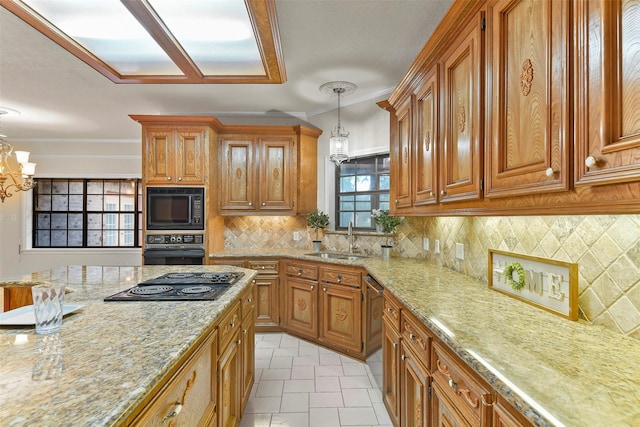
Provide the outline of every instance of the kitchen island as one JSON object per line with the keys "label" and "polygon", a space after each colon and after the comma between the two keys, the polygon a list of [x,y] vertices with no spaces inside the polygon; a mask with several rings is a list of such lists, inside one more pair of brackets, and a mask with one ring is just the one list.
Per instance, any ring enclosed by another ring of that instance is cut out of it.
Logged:
{"label": "kitchen island", "polygon": [[[56,379],[32,380],[39,348],[44,336],[36,335],[33,326],[0,327],[0,425],[23,426],[115,426],[127,423],[152,396],[185,359],[196,345],[206,339],[216,322],[252,282],[255,273],[250,270],[227,266],[146,266],[140,267],[66,266],[14,278],[0,283],[0,287],[43,282],[65,282],[70,291],[65,298],[65,304],[82,305],[81,311],[65,316],[58,340],[62,350],[63,372]],[[103,298],[169,272],[191,272],[195,271],[209,272],[226,271],[245,272],[244,276],[216,301],[175,301],[105,302]]]}
{"label": "kitchen island", "polygon": [[210,255],[211,260],[233,257],[258,260],[262,258],[302,260],[362,267],[385,287],[385,295],[391,294],[441,342],[474,371],[503,399],[515,408],[532,424],[538,426],[640,426],[640,341],[582,321],[570,321],[489,289],[486,284],[470,277],[420,259],[367,257],[353,260],[321,257],[311,254],[309,250],[235,250]]}

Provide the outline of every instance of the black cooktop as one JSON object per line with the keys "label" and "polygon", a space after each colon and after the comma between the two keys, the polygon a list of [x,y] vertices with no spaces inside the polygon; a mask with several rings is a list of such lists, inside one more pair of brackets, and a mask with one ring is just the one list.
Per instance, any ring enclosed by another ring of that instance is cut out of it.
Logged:
{"label": "black cooktop", "polygon": [[140,283],[134,287],[104,298],[104,301],[191,301],[216,300],[245,274],[240,272],[196,272],[192,273],[169,273]]}

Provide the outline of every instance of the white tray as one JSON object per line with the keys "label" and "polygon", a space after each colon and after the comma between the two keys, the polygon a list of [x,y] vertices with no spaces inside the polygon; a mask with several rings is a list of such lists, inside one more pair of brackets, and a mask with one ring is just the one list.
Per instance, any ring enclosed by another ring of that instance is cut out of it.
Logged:
{"label": "white tray", "polygon": [[[0,314],[0,325],[21,326],[35,325],[35,317],[33,305],[28,305],[6,312]],[[66,315],[76,311],[84,307],[84,305],[63,305],[63,315]]]}

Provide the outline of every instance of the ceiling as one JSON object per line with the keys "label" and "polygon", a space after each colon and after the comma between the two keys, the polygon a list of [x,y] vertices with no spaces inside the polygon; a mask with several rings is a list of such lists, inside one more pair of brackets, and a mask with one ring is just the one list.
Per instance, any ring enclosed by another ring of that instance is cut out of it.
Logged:
{"label": "ceiling", "polygon": [[[281,118],[294,117],[305,121],[320,113],[335,109],[337,99],[319,91],[320,85],[329,81],[343,80],[355,83],[359,88],[341,102],[343,107],[355,103],[379,99],[387,95],[401,79],[451,4],[452,0],[276,0],[276,9],[286,80],[283,84],[120,84],[113,82],[71,54],[4,8],[0,8],[0,106],[19,111],[3,116],[0,131],[8,136],[8,141],[33,140],[41,141],[80,140],[88,141],[138,139],[140,134],[139,124],[129,118],[128,114],[182,114],[215,115],[225,124],[225,117],[266,117]],[[343,115],[343,121],[349,123],[348,110]]]}

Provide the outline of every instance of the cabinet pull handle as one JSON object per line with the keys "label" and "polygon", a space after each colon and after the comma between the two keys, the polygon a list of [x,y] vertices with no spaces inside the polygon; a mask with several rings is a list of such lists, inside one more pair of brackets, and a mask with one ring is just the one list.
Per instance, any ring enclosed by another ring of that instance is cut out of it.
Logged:
{"label": "cabinet pull handle", "polygon": [[[492,392],[488,394],[481,395],[481,401],[483,406],[494,406],[495,403],[497,399],[495,390]],[[487,401],[487,397],[490,397],[490,402]]]}
{"label": "cabinet pull handle", "polygon": [[162,423],[165,424],[170,420],[177,417],[181,411],[183,406],[183,405],[178,402],[177,402],[170,408],[170,412],[162,419]]}
{"label": "cabinet pull handle", "polygon": [[452,378],[451,377],[448,381],[449,387],[455,390],[457,390],[458,386],[457,383],[454,382]]}

